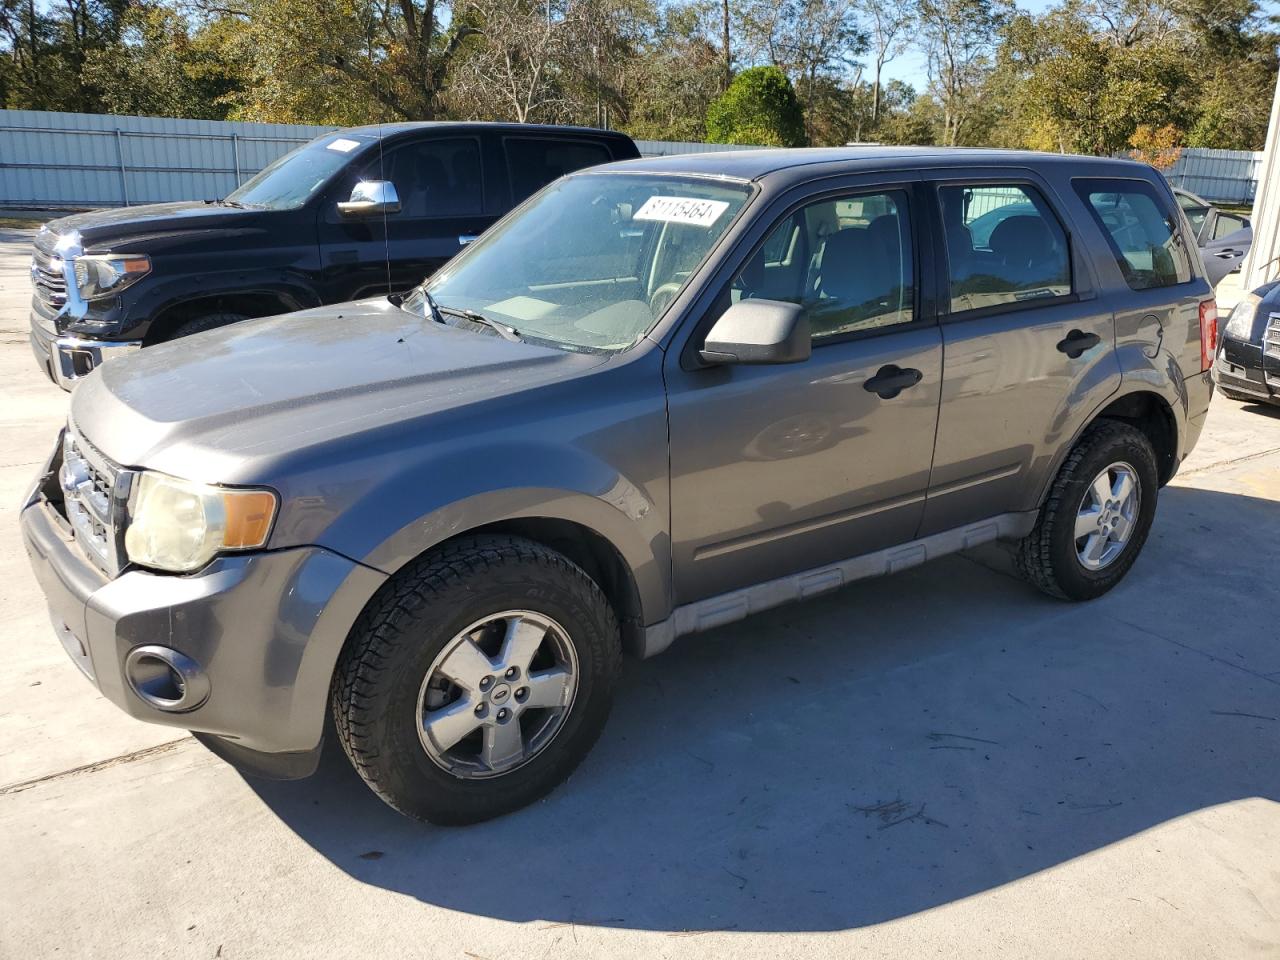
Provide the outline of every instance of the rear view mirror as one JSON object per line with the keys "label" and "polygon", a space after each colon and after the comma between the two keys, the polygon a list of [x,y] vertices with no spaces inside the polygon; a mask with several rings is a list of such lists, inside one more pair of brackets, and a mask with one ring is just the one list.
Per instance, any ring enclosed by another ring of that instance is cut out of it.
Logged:
{"label": "rear view mirror", "polygon": [[361,181],[356,184],[349,200],[336,204],[341,216],[353,218],[400,212],[401,206],[395,186],[391,181],[380,180],[378,181]]}
{"label": "rear view mirror", "polygon": [[746,299],[731,305],[716,322],[708,334],[700,355],[703,361],[712,364],[780,364],[800,362],[808,359],[811,353],[810,326],[807,315],[801,306],[793,303],[761,299]]}

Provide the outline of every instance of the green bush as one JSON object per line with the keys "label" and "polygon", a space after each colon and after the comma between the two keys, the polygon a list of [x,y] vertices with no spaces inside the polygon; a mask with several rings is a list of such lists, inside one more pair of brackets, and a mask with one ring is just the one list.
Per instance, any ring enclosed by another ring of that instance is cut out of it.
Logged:
{"label": "green bush", "polygon": [[706,122],[707,138],[710,142],[792,147],[805,145],[806,141],[803,113],[790,81],[778,67],[762,66],[744,70],[735,77],[726,91],[708,106]]}

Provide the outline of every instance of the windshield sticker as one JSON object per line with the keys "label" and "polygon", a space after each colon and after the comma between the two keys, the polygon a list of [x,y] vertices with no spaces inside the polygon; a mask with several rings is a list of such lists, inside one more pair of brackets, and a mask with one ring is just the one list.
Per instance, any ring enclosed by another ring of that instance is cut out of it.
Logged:
{"label": "windshield sticker", "polygon": [[705,227],[710,227],[729,206],[728,202],[715,200],[669,196],[651,196],[634,215],[633,219],[639,221],[656,221],[680,223]]}
{"label": "windshield sticker", "polygon": [[359,146],[359,142],[355,140],[344,138],[338,138],[328,144],[327,149],[343,153],[347,153]]}

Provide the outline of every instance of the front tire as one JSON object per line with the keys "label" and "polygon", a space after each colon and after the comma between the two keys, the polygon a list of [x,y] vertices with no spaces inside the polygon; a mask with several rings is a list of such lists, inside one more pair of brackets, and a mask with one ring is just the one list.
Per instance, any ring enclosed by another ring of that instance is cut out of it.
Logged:
{"label": "front tire", "polygon": [[580,568],[558,553],[521,537],[479,536],[461,539],[415,561],[385,585],[359,619],[335,672],[331,700],[339,740],[361,777],[389,805],[410,816],[440,824],[474,823],[507,813],[539,799],[568,777],[593,746],[607,719],[622,659],[617,619],[598,585]]}
{"label": "front tire", "polygon": [[1155,454],[1149,438],[1131,425],[1119,421],[1100,420],[1089,426],[1062,465],[1031,533],[1020,542],[1017,553],[1020,570],[1029,581],[1048,595],[1075,601],[1093,599],[1112,589],[1129,571],[1145,543],[1154,518],[1159,486]]}

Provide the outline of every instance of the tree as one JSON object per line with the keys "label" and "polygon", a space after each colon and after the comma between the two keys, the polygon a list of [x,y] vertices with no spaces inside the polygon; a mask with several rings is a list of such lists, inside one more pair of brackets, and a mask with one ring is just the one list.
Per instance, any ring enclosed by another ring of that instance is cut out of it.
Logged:
{"label": "tree", "polygon": [[551,4],[536,0],[463,0],[455,6],[454,15],[458,21],[473,32],[452,74],[451,101],[464,116],[480,119],[508,119],[521,122],[562,120],[570,105],[557,81],[560,63],[569,51],[582,9],[572,1],[553,14]]}
{"label": "tree", "polygon": [[884,66],[905,51],[910,42],[909,28],[918,20],[918,5],[916,0],[857,0],[856,7],[868,25],[867,31],[872,67],[872,99],[870,117],[872,126],[879,124],[882,98],[882,77]]}
{"label": "tree", "polygon": [[1012,0],[920,0],[920,16],[922,37],[928,58],[931,91],[942,107],[943,119],[942,143],[952,147],[962,142],[966,127],[981,109],[999,37],[1013,10]]}
{"label": "tree", "polygon": [[101,91],[102,107],[110,113],[210,119],[224,119],[230,107],[222,99],[240,86],[241,78],[238,65],[223,59],[221,42],[204,30],[193,31],[191,22],[171,8],[157,4],[138,4],[125,12],[119,43],[89,52],[83,71],[84,79]]}
{"label": "tree", "polygon": [[781,146],[802,146],[806,143],[803,112],[790,81],[780,68],[770,66],[748,68],[737,75],[724,94],[711,103],[707,110],[706,129],[709,142]]}

